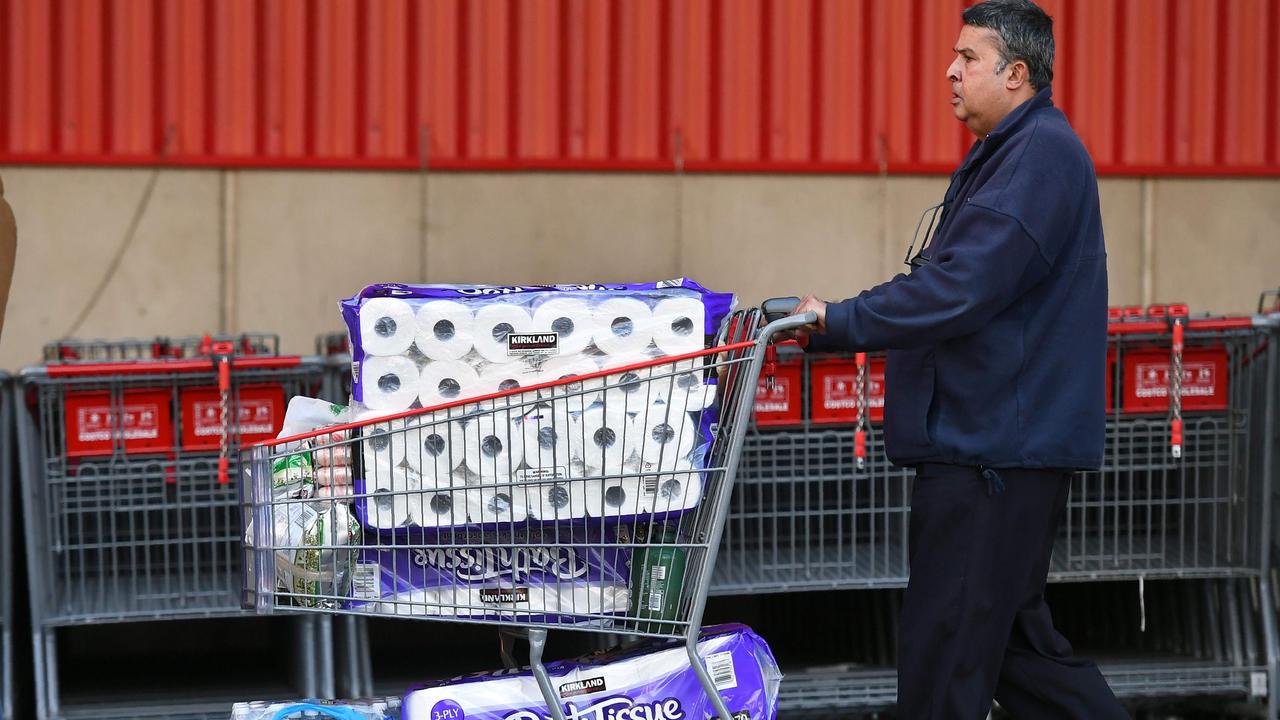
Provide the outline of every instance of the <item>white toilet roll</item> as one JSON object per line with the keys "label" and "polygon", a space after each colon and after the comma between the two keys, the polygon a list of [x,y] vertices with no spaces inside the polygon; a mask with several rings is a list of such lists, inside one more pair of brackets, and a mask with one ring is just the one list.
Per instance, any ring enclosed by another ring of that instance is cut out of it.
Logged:
{"label": "white toilet roll", "polygon": [[599,391],[604,387],[605,381],[603,377],[574,382],[573,378],[598,372],[601,368],[591,357],[579,355],[551,358],[544,363],[537,369],[534,380],[538,383],[555,382],[555,386],[544,388],[539,394],[545,398],[563,398],[574,412],[581,412],[603,398],[603,393]]}
{"label": "white toilet roll", "polygon": [[412,495],[412,501],[408,504],[412,523],[421,527],[449,527],[467,524],[467,502],[465,494],[460,491],[421,492]]}
{"label": "white toilet roll", "polygon": [[406,352],[413,343],[416,330],[414,309],[404,300],[381,297],[366,300],[360,307],[358,312],[360,328],[360,343],[363,350],[367,355],[394,356]]}
{"label": "white toilet roll", "polygon": [[611,298],[597,306],[595,313],[596,332],[593,337],[595,344],[600,350],[609,355],[634,355],[648,347],[653,337],[653,314],[648,305],[638,298]]}
{"label": "white toilet roll", "polygon": [[581,352],[589,344],[599,327],[595,315],[585,301],[574,298],[553,298],[538,305],[534,310],[532,324],[533,332],[553,332],[557,334],[559,355],[564,356]]}
{"label": "white toilet roll", "polygon": [[[537,384],[537,380],[523,361],[488,364],[479,371],[479,385],[482,394],[487,394],[508,391]],[[532,394],[518,393],[501,400],[492,401],[504,405],[516,405],[527,399],[532,399]]]}
{"label": "white toilet roll", "polygon": [[381,529],[393,529],[406,526],[410,521],[408,499],[406,495],[380,489],[373,492],[366,502],[366,515],[368,525]]}
{"label": "white toilet roll", "polygon": [[701,300],[690,297],[674,297],[660,300],[653,309],[653,321],[652,330],[655,344],[665,355],[678,355],[702,349],[705,345],[705,310]]}
{"label": "white toilet roll", "polygon": [[361,363],[360,372],[362,392],[362,402],[369,409],[393,412],[408,409],[418,397],[419,381],[418,367],[408,357],[396,356],[373,356],[365,358]]}
{"label": "white toilet roll", "polygon": [[538,483],[526,485],[525,489],[530,505],[529,511],[531,517],[543,522],[562,521],[586,517],[586,481],[577,480],[572,481]]}
{"label": "white toilet roll", "polygon": [[685,460],[694,447],[696,440],[696,421],[682,408],[667,404],[653,404],[637,415],[636,420],[640,442],[638,448],[640,469],[645,472],[655,471],[662,472],[675,470],[680,462]]}
{"label": "white toilet roll", "polygon": [[496,487],[487,487],[465,491],[467,496],[467,510],[469,519],[472,523],[485,524],[499,524],[525,521],[528,517],[528,499],[524,488],[517,486],[504,485]]}
{"label": "white toilet roll", "polygon": [[645,512],[642,500],[642,484],[638,478],[613,478],[606,480],[586,480],[586,505],[588,517],[609,518],[638,515]]}
{"label": "white toilet roll", "polygon": [[574,427],[565,399],[537,405],[518,420],[523,440],[524,460],[532,472],[526,474],[533,478],[550,477],[568,477],[568,467],[573,458],[570,440]]}
{"label": "white toilet roll", "polygon": [[676,408],[681,408],[687,412],[699,412],[709,407],[715,401],[715,386],[706,384],[701,370],[693,368],[686,363],[682,368],[673,371],[675,375],[668,381],[669,385],[666,402]]}
{"label": "white toilet roll", "polygon": [[642,367],[609,375],[604,378],[605,382],[604,403],[607,408],[625,409],[629,413],[639,412],[651,404],[662,401],[665,397],[664,392],[670,384],[670,380],[651,381],[654,370],[648,367]]}
{"label": "white toilet roll", "polygon": [[522,462],[524,453],[522,429],[513,421],[513,417],[507,410],[484,412],[464,421],[452,423],[450,442],[455,449],[461,448],[465,469],[479,476],[475,484],[485,485],[509,478]]}
{"label": "white toilet roll", "polygon": [[392,420],[363,426],[360,430],[362,458],[368,473],[368,468],[384,464],[388,467],[400,465],[406,456],[407,439],[402,420]]}
{"label": "white toilet roll", "polygon": [[364,471],[364,488],[369,497],[364,499],[367,523],[376,528],[389,529],[402,527],[409,523],[409,493],[418,489],[410,483],[406,468],[396,465],[391,465],[384,461],[377,460],[372,464],[366,464]]}
{"label": "white toilet roll", "polygon": [[582,414],[570,435],[571,453],[581,458],[589,475],[615,475],[623,472],[623,464],[637,449],[637,434],[633,423],[621,405],[611,406],[591,408]]}
{"label": "white toilet roll", "polygon": [[643,476],[641,479],[642,495],[641,503],[645,512],[660,513],[677,512],[695,508],[701,499],[702,489],[701,473],[693,469],[692,464],[686,461],[678,464],[674,472]]}
{"label": "white toilet roll", "polygon": [[451,402],[464,398],[477,396],[483,393],[479,376],[473,367],[460,360],[442,360],[428,363],[421,372],[417,389],[419,402],[425,407],[432,407]]}
{"label": "white toilet roll", "polygon": [[419,351],[430,360],[457,360],[469,353],[473,345],[475,330],[475,319],[473,311],[462,303],[448,300],[435,300],[423,304],[417,311],[415,321],[415,343]]}
{"label": "white toilet roll", "polygon": [[452,484],[451,471],[464,461],[462,448],[455,448],[451,442],[450,423],[434,420],[428,416],[424,418],[410,418],[406,420],[405,443],[405,465],[420,476],[419,485],[425,489],[448,489]]}
{"label": "white toilet roll", "polygon": [[528,311],[517,305],[501,303],[494,303],[483,306],[475,315],[475,334],[473,344],[482,357],[491,362],[500,363],[509,361],[513,357],[508,353],[507,336],[512,333],[528,333],[532,331],[532,318]]}

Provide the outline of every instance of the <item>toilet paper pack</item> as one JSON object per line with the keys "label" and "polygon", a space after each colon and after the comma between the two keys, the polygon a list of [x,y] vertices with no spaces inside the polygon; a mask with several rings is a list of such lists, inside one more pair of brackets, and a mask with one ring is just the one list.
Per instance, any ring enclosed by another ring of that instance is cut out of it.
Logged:
{"label": "toilet paper pack", "polygon": [[[699,720],[716,717],[715,709],[693,670],[683,641],[656,641],[629,648],[593,654],[575,660],[547,663],[547,669],[568,720]],[[439,720],[443,718],[465,718],[469,720],[546,720],[552,717],[531,670],[479,673],[422,685],[407,693],[402,704],[403,720]],[[703,628],[697,650],[726,706],[736,720],[774,720],[777,715],[777,699],[782,677],[769,646],[760,636],[744,625],[730,624]]]}
{"label": "toilet paper pack", "polygon": [[[712,292],[686,277],[654,283],[525,286],[489,286],[373,284],[340,304],[352,348],[353,405],[387,414],[515,389],[523,385],[558,381],[585,368],[608,368],[700,350],[709,336],[716,333],[736,303],[733,294]],[[510,405],[534,399],[518,393],[506,401]],[[598,398],[588,394],[588,406]]]}
{"label": "toilet paper pack", "polygon": [[352,599],[347,608],[387,614],[422,615],[445,615],[478,619],[510,619],[576,621],[574,616],[625,614],[629,603],[629,550],[617,544],[616,534],[609,529],[575,527],[542,530],[538,528],[450,531],[431,536],[422,534],[406,545],[373,545],[362,548],[355,563]]}

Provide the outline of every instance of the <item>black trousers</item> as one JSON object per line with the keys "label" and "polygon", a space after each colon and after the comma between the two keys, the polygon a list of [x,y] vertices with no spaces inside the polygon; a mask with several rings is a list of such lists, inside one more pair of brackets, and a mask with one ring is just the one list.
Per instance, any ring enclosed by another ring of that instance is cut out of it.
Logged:
{"label": "black trousers", "polygon": [[1104,720],[1129,717],[1092,661],[1073,658],[1071,645],[1055,629],[1043,595],[1054,540],[1065,509],[1071,474],[1058,471],[1004,469],[994,472],[959,466],[927,465],[918,468],[911,500],[910,535],[910,577],[900,621],[898,677],[899,716],[908,720],[982,720],[989,713],[993,697],[1019,720],[1045,718]]}

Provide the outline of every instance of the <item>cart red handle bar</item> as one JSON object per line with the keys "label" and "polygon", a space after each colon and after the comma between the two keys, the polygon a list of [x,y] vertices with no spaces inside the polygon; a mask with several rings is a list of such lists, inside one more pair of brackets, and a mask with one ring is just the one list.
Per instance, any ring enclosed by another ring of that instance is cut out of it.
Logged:
{"label": "cart red handle bar", "polygon": [[[148,360],[132,362],[57,365],[48,365],[41,368],[49,377],[68,377],[110,375],[137,375],[161,373],[181,373],[208,372],[216,369],[216,359],[210,358],[181,360]],[[280,369],[298,367],[303,359],[299,355],[286,357],[239,357],[234,360],[236,370],[251,369]]]}
{"label": "cart red handle bar", "polygon": [[569,379],[556,380],[458,400],[425,408],[413,409],[366,420],[330,426],[287,437],[260,441],[244,449],[293,443],[329,434],[426,414],[532,392],[573,382],[579,382],[682,361],[720,353],[737,351],[756,346],[756,341],[744,341],[737,343],[723,345],[674,356],[668,356],[582,375],[576,375]]}
{"label": "cart red handle bar", "polygon": [[[1254,319],[1250,317],[1192,320],[1186,324],[1187,331],[1218,331],[1249,328],[1254,326]],[[1146,334],[1162,334],[1170,332],[1170,323],[1161,321],[1137,322],[1113,323],[1108,325],[1108,334],[1113,335]]]}

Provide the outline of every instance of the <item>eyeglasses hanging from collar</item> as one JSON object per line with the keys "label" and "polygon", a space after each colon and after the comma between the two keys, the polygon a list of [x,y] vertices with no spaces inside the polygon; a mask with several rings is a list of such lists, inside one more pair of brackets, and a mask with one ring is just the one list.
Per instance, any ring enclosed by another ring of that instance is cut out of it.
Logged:
{"label": "eyeglasses hanging from collar", "polygon": [[[945,200],[935,205],[925,209],[917,223],[911,243],[908,248],[904,263],[912,268],[923,267],[929,263],[930,259],[925,253],[931,246],[933,240],[945,217],[948,201]],[[921,230],[924,226],[923,242],[921,243]],[[919,242],[920,248],[918,253],[914,250]]]}

